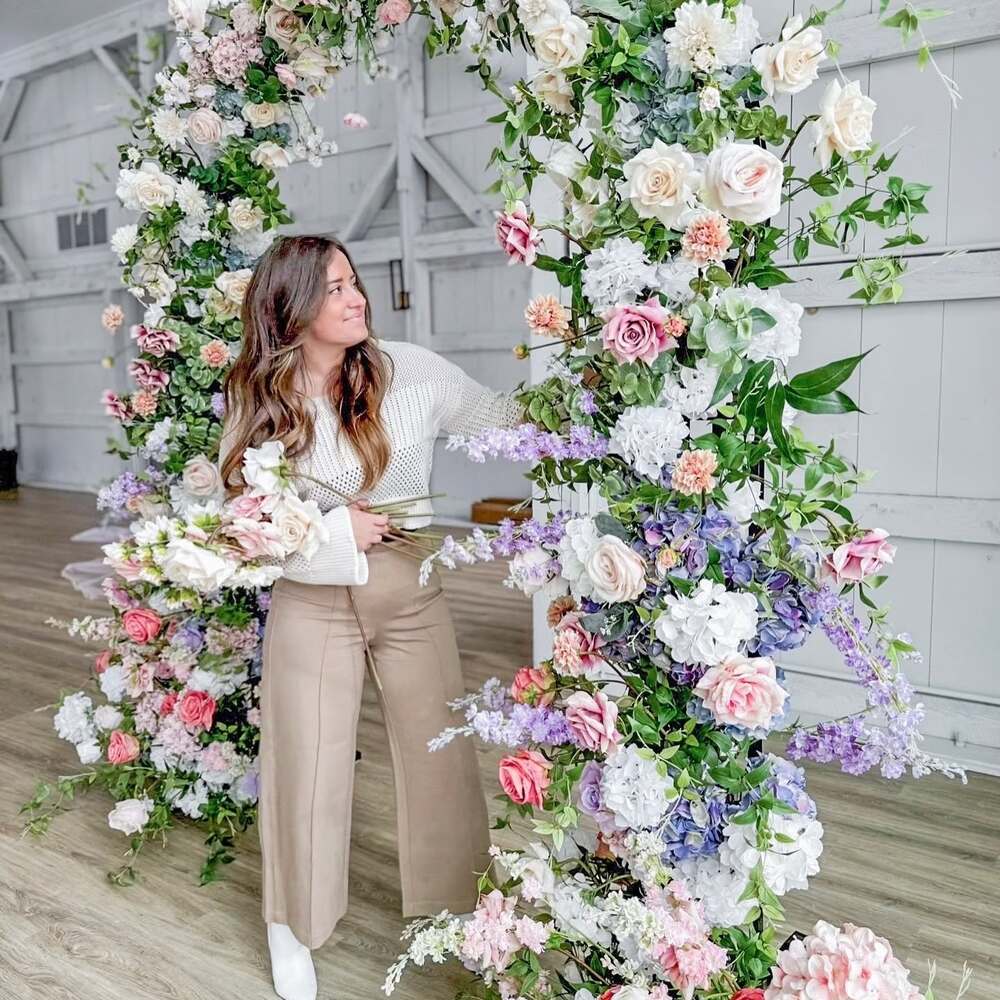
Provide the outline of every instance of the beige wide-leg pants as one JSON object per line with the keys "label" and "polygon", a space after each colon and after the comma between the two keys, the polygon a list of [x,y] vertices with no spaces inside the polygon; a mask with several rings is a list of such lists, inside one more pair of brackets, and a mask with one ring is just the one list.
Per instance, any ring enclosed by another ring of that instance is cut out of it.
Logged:
{"label": "beige wide-leg pants", "polygon": [[[265,632],[261,708],[259,831],[263,858],[263,914],[265,921],[289,925],[300,942],[315,949],[327,939],[346,910],[356,738],[366,668],[362,638],[346,586],[311,585],[280,579],[274,586]],[[440,751],[428,752],[427,741],[448,726],[463,722],[445,703],[465,694],[455,634],[437,571],[422,589],[417,582],[418,563],[383,542],[368,550],[369,580],[364,586],[350,588],[376,662],[379,700],[385,722],[394,770],[403,916],[472,910],[477,900],[476,875],[487,867],[490,838],[487,811],[472,741],[460,737]]]}

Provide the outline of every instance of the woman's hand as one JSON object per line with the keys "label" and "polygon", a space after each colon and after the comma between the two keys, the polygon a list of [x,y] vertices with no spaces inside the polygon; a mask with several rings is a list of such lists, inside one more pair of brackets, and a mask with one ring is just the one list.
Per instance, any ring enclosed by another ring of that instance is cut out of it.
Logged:
{"label": "woman's hand", "polygon": [[348,506],[355,542],[359,551],[366,552],[374,545],[382,541],[383,535],[388,531],[389,523],[389,516],[385,514],[371,513],[366,509],[369,505],[367,500],[361,499],[352,503]]}

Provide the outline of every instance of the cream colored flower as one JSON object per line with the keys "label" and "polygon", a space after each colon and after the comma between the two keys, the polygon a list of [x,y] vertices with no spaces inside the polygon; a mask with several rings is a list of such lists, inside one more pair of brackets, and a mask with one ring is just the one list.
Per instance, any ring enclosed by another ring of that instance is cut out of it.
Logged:
{"label": "cream colored flower", "polygon": [[228,217],[230,223],[237,232],[244,232],[254,229],[262,224],[264,217],[263,211],[249,198],[235,198],[230,203],[228,209]]}
{"label": "cream colored flower", "polygon": [[689,207],[701,178],[689,153],[678,143],[668,145],[657,138],[651,147],[642,150],[624,165],[624,192],[641,218],[658,218],[667,228],[672,228],[682,213]]}
{"label": "cream colored flower", "polygon": [[834,150],[845,157],[867,149],[871,145],[873,120],[876,102],[862,93],[859,81],[851,81],[843,88],[837,80],[831,80],[821,104],[819,119],[814,124],[814,138],[817,156],[823,169],[829,166]]}
{"label": "cream colored flower", "polygon": [[291,161],[290,155],[285,148],[274,142],[268,141],[258,144],[252,151],[250,157],[252,162],[260,166],[264,166],[273,170],[287,167]]}
{"label": "cream colored flower", "polygon": [[192,112],[187,121],[188,134],[192,142],[202,145],[216,145],[221,141],[223,130],[222,118],[212,108],[199,108]]}
{"label": "cream colored flower", "polygon": [[267,10],[264,17],[264,26],[266,36],[274,40],[282,50],[287,52],[292,46],[298,36],[303,30],[303,23],[297,15],[276,5]]}
{"label": "cream colored flower", "polygon": [[147,159],[138,170],[123,169],[120,173],[116,193],[126,208],[132,211],[147,211],[168,206],[174,202],[176,190],[176,182],[155,162]]}
{"label": "cream colored flower", "polygon": [[700,194],[705,205],[730,219],[750,224],[757,224],[775,215],[780,207],[783,178],[783,163],[770,152],[752,144],[732,142],[717,148],[709,155],[705,166],[704,181]]}
{"label": "cream colored flower", "polygon": [[327,529],[319,509],[313,500],[304,501],[289,492],[281,500],[271,514],[272,522],[278,530],[281,542],[287,553],[299,553],[308,560],[316,553]]}
{"label": "cream colored flower", "polygon": [[572,114],[573,89],[564,74],[559,69],[544,69],[535,75],[530,84],[530,89],[535,96],[553,110],[560,114]]}
{"label": "cream colored flower", "polygon": [[597,600],[607,603],[616,603],[635,600],[645,591],[645,565],[641,557],[615,535],[603,535],[590,553],[585,565],[587,574],[592,583],[592,593]]}
{"label": "cream colored flower", "polygon": [[574,14],[568,16],[556,17],[550,15],[540,19],[531,31],[534,50],[539,60],[550,66],[561,69],[579,65],[585,57],[590,36],[590,31],[585,21]]}
{"label": "cream colored flower", "polygon": [[256,103],[249,102],[242,107],[242,117],[254,128],[265,128],[282,119],[282,109],[280,105],[268,102]]}
{"label": "cream colored flower", "polygon": [[319,82],[325,81],[331,70],[328,54],[322,49],[312,46],[307,46],[300,52],[290,64],[291,69],[299,80]]}
{"label": "cream colored flower", "polygon": [[797,14],[788,19],[783,29],[779,43],[760,47],[752,53],[752,64],[760,74],[763,88],[770,97],[778,93],[797,94],[817,78],[819,63],[826,58],[825,49],[820,30],[814,26],[803,29],[803,17]]}
{"label": "cream colored flower", "polygon": [[182,473],[182,485],[185,492],[192,497],[209,498],[220,496],[222,490],[222,482],[220,473],[216,465],[203,455],[197,455],[189,460],[184,466]]}

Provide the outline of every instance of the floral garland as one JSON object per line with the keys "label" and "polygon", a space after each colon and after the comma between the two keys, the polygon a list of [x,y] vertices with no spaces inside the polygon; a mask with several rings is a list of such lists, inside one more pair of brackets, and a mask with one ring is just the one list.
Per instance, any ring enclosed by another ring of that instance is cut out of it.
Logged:
{"label": "floral garland", "polygon": [[[347,64],[360,61],[373,78],[393,75],[380,56],[393,29],[416,14],[428,20],[428,53],[470,50],[483,85],[502,101],[503,142],[493,153],[507,210],[497,213],[496,239],[511,261],[553,272],[569,301],[540,295],[525,306],[526,325],[552,353],[545,380],[521,392],[528,423],[448,442],[474,459],[529,460],[536,498],[549,502],[564,485],[596,486],[608,509],[592,517],[563,510],[441,544],[420,569],[505,558],[511,588],[548,594],[553,656],[454,704],[466,719],[431,742],[430,752],[465,734],[508,748],[497,775],[509,806],[500,826],[530,826],[536,837],[522,850],[495,849],[471,919],[442,914],[407,928],[408,947],[384,983],[389,994],[408,965],[459,957],[491,1000],[665,1000],[670,996],[786,1000],[814,995],[920,997],[887,943],[866,929],[818,924],[812,934],[779,948],[780,897],[817,874],[823,834],[800,767],[762,748],[764,737],[785,734],[790,759],[837,760],[848,773],[965,775],[919,749],[920,708],[900,668],[916,652],[905,636],[892,636],[871,597],[895,553],[884,532],[856,526],[846,503],[863,477],[833,449],[806,440],[794,414],[856,411],[842,387],[863,357],[849,357],[791,377],[803,309],[777,290],[792,280],[776,261],[785,249],[801,262],[814,244],[842,247],[864,227],[886,230],[885,254],[847,269],[866,304],[898,301],[905,262],[891,251],[923,240],[911,227],[928,188],[891,174],[892,159],[871,144],[873,104],[856,82],[829,81],[820,110],[794,126],[772,104],[811,85],[832,48],[822,35],[826,12],[788,18],[777,42],[762,42],[751,7],[736,0],[353,0],[170,0],[182,62],[162,70],[122,152],[118,195],[141,219],[113,234],[128,289],[144,304],[132,394],[103,399],[125,430],[118,453],[147,461],[101,491],[100,506],[137,515],[129,540],[108,547],[110,617],[69,622],[70,632],[102,643],[93,677],[107,704],[81,691],[63,698],[54,723],[91,770],[41,788],[26,810],[39,833],[77,787],[102,784],[117,801],[108,821],[133,839],[119,881],[133,877],[135,855],[182,813],[203,823],[210,847],[201,878],[211,880],[255,815],[260,639],[270,585],[289,551],[306,552],[321,539],[317,512],[299,501],[277,442],[246,455],[247,494],[225,504],[216,463],[224,375],[240,336],[238,311],[253,264],[288,218],[275,175],[296,159],[318,163],[336,148],[309,122],[308,108]],[[811,727],[794,727],[777,653],[797,649],[818,627],[829,636],[866,691],[866,711]],[[518,44],[537,58],[540,71],[503,92],[489,58]],[[563,217],[538,225],[524,200],[541,172],[563,190]],[[792,230],[773,224],[780,205],[809,190],[824,199]],[[812,140],[817,168],[800,176],[789,155],[804,136]],[[541,252],[542,230],[560,231],[574,248],[559,258]],[[102,320],[114,332],[125,316],[111,306]],[[852,592],[869,608],[866,623],[852,610]]]}

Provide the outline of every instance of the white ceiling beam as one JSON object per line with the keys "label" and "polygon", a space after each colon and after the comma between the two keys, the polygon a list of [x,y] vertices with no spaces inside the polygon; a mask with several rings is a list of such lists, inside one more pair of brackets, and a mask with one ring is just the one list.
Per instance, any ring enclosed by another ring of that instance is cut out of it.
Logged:
{"label": "white ceiling beam", "polygon": [[103,68],[107,71],[123,94],[136,102],[141,103],[140,95],[127,76],[107,49],[103,46],[94,46],[91,51]]}
{"label": "white ceiling beam", "polygon": [[19,281],[31,281],[33,275],[20,249],[10,235],[5,224],[0,223],[0,255],[4,258]]}
{"label": "white ceiling beam", "polygon": [[483,198],[473,190],[461,175],[424,139],[414,135],[411,139],[412,152],[415,158],[427,172],[442,188],[474,225],[481,226],[492,220],[491,208]]}
{"label": "white ceiling beam", "polygon": [[8,79],[3,81],[0,91],[0,143],[6,138],[17,112],[26,85],[22,79]]}
{"label": "white ceiling beam", "polygon": [[366,234],[380,211],[395,189],[398,152],[397,143],[393,141],[382,161],[372,175],[361,194],[357,204],[342,232],[340,238],[345,242],[357,240]]}

